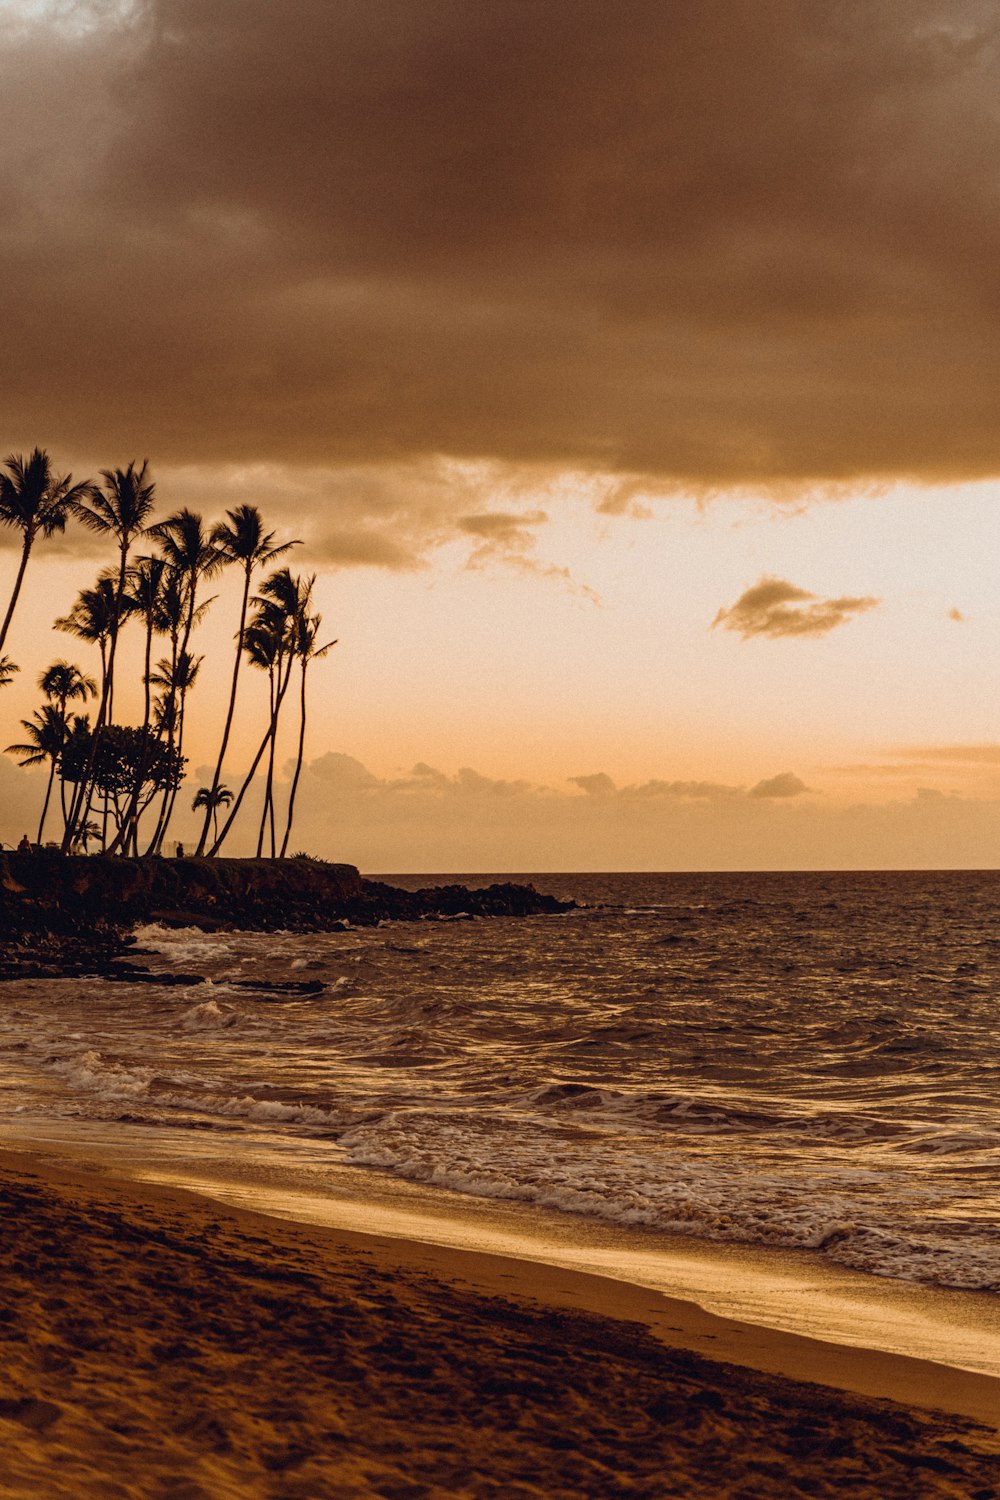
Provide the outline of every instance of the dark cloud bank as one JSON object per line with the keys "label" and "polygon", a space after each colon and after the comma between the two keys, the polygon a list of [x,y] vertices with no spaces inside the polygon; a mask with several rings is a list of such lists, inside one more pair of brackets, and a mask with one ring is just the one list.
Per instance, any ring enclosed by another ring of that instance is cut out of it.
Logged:
{"label": "dark cloud bank", "polygon": [[[482,0],[383,0],[371,5],[318,0],[151,0],[130,6],[59,6],[60,24],[0,21],[0,292],[5,362],[0,447],[42,443],[106,463],[148,453],[158,464],[282,464],[400,472],[440,457],[649,477],[662,487],[826,482],[899,475],[946,479],[995,473],[1000,465],[996,160],[1000,157],[996,9],[972,0],[845,0],[832,6],[791,0]],[[407,558],[353,532],[340,541],[394,567]]]}

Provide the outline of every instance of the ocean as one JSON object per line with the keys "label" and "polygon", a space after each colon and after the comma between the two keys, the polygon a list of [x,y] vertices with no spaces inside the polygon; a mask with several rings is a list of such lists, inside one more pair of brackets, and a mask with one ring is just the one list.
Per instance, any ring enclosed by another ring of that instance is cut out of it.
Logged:
{"label": "ocean", "polygon": [[[138,935],[149,968],[198,976],[178,987],[87,980],[19,981],[5,985],[0,1080],[0,1143],[48,1142],[99,1155],[118,1142],[135,1156],[184,1161],[193,1177],[225,1165],[246,1184],[293,1184],[320,1200],[357,1174],[420,1185],[442,1202],[515,1203],[572,1224],[593,1221],[653,1238],[801,1251],[868,1276],[995,1295],[1000,1279],[1000,873],[918,873],[380,876],[402,886],[515,878],[581,904],[562,917],[428,921],[305,935],[142,928]],[[319,993],[288,996],[246,986],[317,980]]]}

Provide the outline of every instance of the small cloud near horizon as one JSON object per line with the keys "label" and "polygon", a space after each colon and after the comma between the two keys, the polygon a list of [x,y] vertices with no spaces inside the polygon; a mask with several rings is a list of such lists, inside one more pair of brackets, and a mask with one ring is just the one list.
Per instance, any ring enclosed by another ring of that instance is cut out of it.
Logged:
{"label": "small cloud near horizon", "polygon": [[765,575],[727,608],[720,609],[712,624],[739,633],[744,640],[759,637],[775,638],[825,635],[857,615],[875,608],[881,602],[873,596],[846,596],[824,599],[785,580]]}
{"label": "small cloud near horizon", "polygon": [[965,614],[953,605],[948,612],[948,619],[957,623],[965,623],[967,618]]}
{"label": "small cloud near horizon", "polygon": [[747,795],[754,799],[778,799],[795,797],[812,791],[797,775],[786,771],[770,778],[762,780],[749,790]]}
{"label": "small cloud near horizon", "polygon": [[794,797],[812,790],[797,776],[790,772],[785,772],[759,782],[748,791],[744,787],[706,781],[653,779],[619,788],[605,772],[567,778],[571,785],[575,785],[590,798],[617,798],[633,802],[645,799],[669,799],[699,801],[727,801],[750,798],[756,800]]}

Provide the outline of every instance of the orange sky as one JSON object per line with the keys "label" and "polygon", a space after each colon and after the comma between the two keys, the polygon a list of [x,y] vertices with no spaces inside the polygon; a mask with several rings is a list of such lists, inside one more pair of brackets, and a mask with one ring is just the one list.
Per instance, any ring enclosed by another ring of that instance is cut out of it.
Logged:
{"label": "orange sky", "polygon": [[[280,532],[301,536],[336,650],[316,671],[299,844],[376,870],[994,863],[1000,844],[997,558],[997,38],[992,8],[977,4],[700,0],[699,4],[404,0],[363,7],[321,0],[103,0],[0,0],[0,302],[5,340],[0,449],[44,447],[79,476],[149,455],[164,509],[258,503]],[[23,673],[2,699],[10,739],[35,702],[34,676],[73,644],[47,630],[104,559],[78,530],[38,554],[9,646]],[[237,602],[227,583],[203,628],[204,677],[192,706],[191,776],[212,760]],[[35,787],[8,763],[0,776],[0,837],[14,837]],[[263,709],[247,692],[230,780]],[[0,590],[14,571],[11,550],[0,552]]]}

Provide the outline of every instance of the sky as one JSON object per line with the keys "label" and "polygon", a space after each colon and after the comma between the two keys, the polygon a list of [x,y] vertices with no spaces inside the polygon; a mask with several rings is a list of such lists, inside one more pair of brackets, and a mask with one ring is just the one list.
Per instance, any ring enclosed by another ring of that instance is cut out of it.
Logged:
{"label": "sky", "polygon": [[[0,0],[0,456],[43,446],[74,479],[148,457],[163,514],[189,504],[214,521],[235,504],[256,503],[311,573],[333,651],[313,672],[305,772],[293,846],[377,871],[994,866],[1000,853],[998,307],[998,28],[995,7],[970,0],[807,3],[803,0],[575,0],[89,0]],[[1,700],[9,740],[38,701],[38,671],[81,648],[50,628],[109,557],[74,528],[36,550],[7,649],[23,669]],[[239,599],[225,577],[195,645],[206,659],[190,711],[190,790],[211,777]],[[41,787],[8,756],[0,766],[0,839],[17,838]],[[238,785],[264,712],[264,684],[247,680],[226,779]],[[120,716],[140,716],[138,640],[128,643]],[[0,532],[0,598],[14,577],[17,536]],[[281,754],[286,778],[297,726],[289,719]],[[245,853],[252,817],[232,848]]]}

